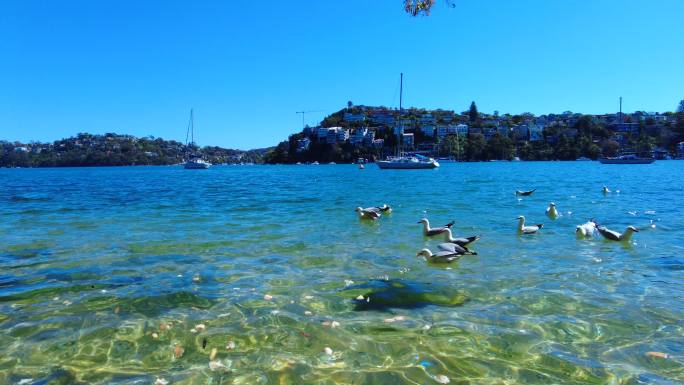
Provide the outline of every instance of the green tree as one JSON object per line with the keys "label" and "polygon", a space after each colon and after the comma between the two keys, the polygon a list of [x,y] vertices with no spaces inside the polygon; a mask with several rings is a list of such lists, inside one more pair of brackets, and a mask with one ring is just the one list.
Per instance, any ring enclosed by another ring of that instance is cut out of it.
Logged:
{"label": "green tree", "polygon": [[648,135],[641,135],[638,139],[636,143],[635,150],[636,148],[637,153],[642,154],[650,153],[654,149],[656,145],[656,139]]}
{"label": "green tree", "polygon": [[469,113],[468,112],[470,122],[472,123],[476,123],[479,119],[479,113],[476,105],[474,101],[473,101],[470,106]]}
{"label": "green tree", "polygon": [[[404,0],[404,11],[413,16],[423,15],[428,16],[431,10],[435,3],[435,0]],[[446,3],[453,8],[455,5],[453,0],[445,0]]]}
{"label": "green tree", "polygon": [[486,160],[486,150],[487,142],[482,134],[472,134],[468,136],[466,147],[466,153],[467,159],[471,161],[475,161]]}
{"label": "green tree", "polygon": [[620,149],[620,146],[618,142],[611,140],[607,140],[603,142],[602,147],[602,152],[603,156],[608,157],[612,157],[617,155]]}
{"label": "green tree", "polygon": [[486,147],[487,159],[492,159],[509,160],[513,158],[514,149],[512,140],[510,138],[502,136],[498,133],[497,133],[492,136],[488,142]]}
{"label": "green tree", "polygon": [[458,135],[448,135],[444,138],[443,147],[447,153],[447,155],[452,156],[458,160],[462,160],[462,155],[465,151],[466,143],[466,139]]}

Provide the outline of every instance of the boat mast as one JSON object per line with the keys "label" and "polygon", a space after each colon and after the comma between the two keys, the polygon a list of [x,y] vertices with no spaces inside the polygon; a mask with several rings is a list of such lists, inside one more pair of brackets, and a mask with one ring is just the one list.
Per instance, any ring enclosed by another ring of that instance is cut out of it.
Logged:
{"label": "boat mast", "polygon": [[195,144],[194,143],[194,115],[192,107],[191,109],[190,119],[191,133],[191,143]]}
{"label": "boat mast", "polygon": [[619,100],[619,123],[622,124],[622,97],[620,97]]}
{"label": "boat mast", "polygon": [[403,73],[400,73],[400,116],[399,114],[400,123],[399,121],[400,127],[399,131],[397,134],[398,145],[397,146],[397,156],[401,156],[402,149],[403,131],[403,110],[402,106],[403,96]]}
{"label": "boat mast", "polygon": [[402,106],[403,88],[403,73],[400,73],[400,114],[402,110]]}

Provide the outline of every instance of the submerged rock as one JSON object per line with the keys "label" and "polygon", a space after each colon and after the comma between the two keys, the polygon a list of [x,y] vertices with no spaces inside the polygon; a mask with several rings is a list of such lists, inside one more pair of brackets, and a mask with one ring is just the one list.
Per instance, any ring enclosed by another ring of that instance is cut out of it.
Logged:
{"label": "submerged rock", "polygon": [[[368,290],[366,293],[353,299],[356,311],[373,310],[382,310],[392,308],[418,308],[431,305],[450,307],[463,305],[467,301],[467,297],[462,293],[446,285],[434,283],[426,283],[402,280],[372,280],[366,283],[348,287],[346,290],[353,290],[357,292],[361,289]],[[365,298],[362,300],[357,298]]]}

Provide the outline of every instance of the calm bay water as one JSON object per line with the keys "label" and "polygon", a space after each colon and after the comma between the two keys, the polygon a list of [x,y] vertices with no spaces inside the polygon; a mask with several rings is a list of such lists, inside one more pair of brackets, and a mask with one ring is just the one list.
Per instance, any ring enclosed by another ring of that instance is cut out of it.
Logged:
{"label": "calm bay water", "polygon": [[[436,384],[448,377],[451,384],[684,384],[684,180],[684,161],[663,161],[650,165],[613,166],[587,162],[445,164],[438,170],[382,171],[372,164],[362,171],[351,165],[291,166],[222,166],[199,172],[170,167],[0,170],[0,384],[153,384],[158,376],[176,384]],[[473,247],[479,254],[448,265],[430,265],[414,255],[423,247],[435,249],[440,240],[424,240],[418,220],[426,215],[435,226],[455,219],[455,234],[483,236]],[[621,232],[630,224],[642,229],[627,246],[598,239],[579,241],[574,236],[574,228],[591,217]],[[353,208],[388,203],[395,211],[373,223],[360,223]],[[519,237],[515,233],[517,215],[546,226],[538,235]],[[367,310],[352,299],[370,293],[384,306]],[[564,215],[554,222],[544,216],[545,207],[553,200]],[[532,197],[515,197],[515,189],[538,188]],[[652,357],[646,352],[666,352],[670,358]],[[600,190],[605,183],[615,192],[605,195]],[[215,347],[215,363],[208,365]]]}

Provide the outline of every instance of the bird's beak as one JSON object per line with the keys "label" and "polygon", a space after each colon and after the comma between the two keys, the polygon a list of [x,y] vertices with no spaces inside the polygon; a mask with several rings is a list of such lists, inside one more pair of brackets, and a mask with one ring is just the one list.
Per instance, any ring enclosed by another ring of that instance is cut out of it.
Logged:
{"label": "bird's beak", "polygon": [[635,228],[633,231],[635,232],[639,232],[639,230]]}
{"label": "bird's beak", "polygon": [[423,223],[422,222],[422,221],[418,221],[417,224]]}

